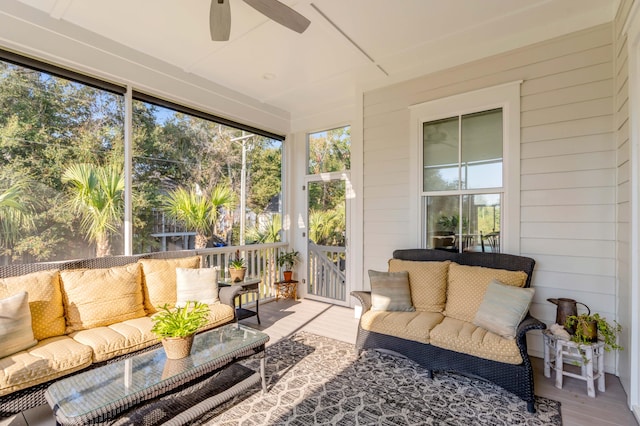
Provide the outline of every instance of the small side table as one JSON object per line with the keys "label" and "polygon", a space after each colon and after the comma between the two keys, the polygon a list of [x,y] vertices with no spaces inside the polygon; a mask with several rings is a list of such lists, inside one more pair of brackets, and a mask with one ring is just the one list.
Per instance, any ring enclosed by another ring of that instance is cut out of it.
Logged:
{"label": "small side table", "polygon": [[[231,286],[241,286],[242,290],[237,293],[236,297],[238,301],[238,305],[236,308],[236,322],[256,315],[258,324],[261,324],[259,316],[259,285],[262,279],[256,278],[248,278],[241,282],[219,281],[218,285],[222,287]],[[256,295],[256,304],[255,311],[247,309],[242,307],[242,296],[251,293]]]}
{"label": "small side table", "polygon": [[[604,353],[604,342],[600,341],[589,344],[579,344],[575,342],[560,339],[547,330],[542,333],[544,341],[544,373],[545,377],[551,377],[551,369],[555,370],[556,374],[555,386],[559,389],[562,389],[563,380],[563,376],[573,377],[587,382],[587,393],[589,397],[596,397],[595,392],[594,381],[597,380],[598,387],[598,391],[605,392]],[[580,375],[563,370],[565,362],[580,366],[581,371]]]}
{"label": "small side table", "polygon": [[274,286],[276,291],[275,299],[277,302],[280,297],[284,299],[288,298],[292,298],[293,300],[297,300],[297,288],[298,280],[286,280],[284,281],[280,281],[274,282]]}

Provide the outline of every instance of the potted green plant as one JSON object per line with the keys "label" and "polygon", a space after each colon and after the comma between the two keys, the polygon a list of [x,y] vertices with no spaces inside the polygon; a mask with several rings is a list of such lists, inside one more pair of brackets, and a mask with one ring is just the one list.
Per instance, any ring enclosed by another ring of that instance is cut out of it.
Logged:
{"label": "potted green plant", "polygon": [[277,257],[277,263],[280,268],[284,267],[285,269],[283,272],[284,281],[292,281],[292,270],[295,265],[299,260],[299,252],[292,249],[291,251],[279,253]]}
{"label": "potted green plant", "polygon": [[[589,344],[597,341],[600,336],[604,343],[605,351],[624,349],[616,343],[617,335],[622,329],[621,325],[614,320],[612,325],[603,317],[596,313],[592,314],[585,313],[581,314],[568,316],[565,323],[565,328],[575,330],[571,337],[571,341],[580,344]],[[587,362],[584,352],[580,350],[583,360]]]}
{"label": "potted green plant", "polygon": [[232,282],[239,282],[244,280],[246,271],[246,264],[244,258],[239,257],[237,254],[235,259],[230,260],[229,265],[229,271]]}
{"label": "potted green plant", "polygon": [[151,330],[161,341],[165,350],[168,359],[180,359],[189,355],[195,334],[199,328],[206,324],[208,319],[209,311],[208,305],[195,301],[190,301],[184,306],[171,309],[166,304],[159,308],[159,312],[151,317],[153,326]]}

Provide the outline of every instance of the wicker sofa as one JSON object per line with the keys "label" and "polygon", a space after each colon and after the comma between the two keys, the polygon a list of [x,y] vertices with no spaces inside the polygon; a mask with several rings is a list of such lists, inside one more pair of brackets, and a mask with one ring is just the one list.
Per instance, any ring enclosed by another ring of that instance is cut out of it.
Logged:
{"label": "wicker sofa", "polygon": [[[180,251],[131,256],[118,256],[61,262],[12,265],[0,267],[0,300],[17,292],[28,291],[35,346],[0,358],[0,417],[6,417],[45,403],[44,391],[57,379],[124,358],[159,346],[158,338],[151,332],[152,322],[150,318],[159,305],[176,303],[176,268],[200,268],[203,259],[192,251]],[[210,329],[233,321],[235,316],[234,298],[239,289],[235,287],[221,287],[218,294],[219,302],[211,303],[209,321],[202,329]]]}
{"label": "wicker sofa", "polygon": [[368,349],[380,349],[396,352],[413,360],[425,367],[431,375],[435,371],[452,371],[477,377],[493,382],[527,402],[527,411],[535,413],[533,371],[527,352],[526,333],[531,330],[545,328],[545,324],[528,314],[528,304],[522,310],[524,318],[514,328],[514,338],[507,338],[489,331],[474,324],[474,314],[478,312],[489,282],[495,279],[515,287],[529,288],[535,261],[525,257],[496,253],[477,253],[473,252],[455,253],[439,250],[409,249],[395,251],[389,263],[389,272],[408,271],[411,299],[415,310],[405,311],[372,310],[372,291],[355,291],[351,293],[362,304],[362,314],[358,329],[356,346],[359,350]]}

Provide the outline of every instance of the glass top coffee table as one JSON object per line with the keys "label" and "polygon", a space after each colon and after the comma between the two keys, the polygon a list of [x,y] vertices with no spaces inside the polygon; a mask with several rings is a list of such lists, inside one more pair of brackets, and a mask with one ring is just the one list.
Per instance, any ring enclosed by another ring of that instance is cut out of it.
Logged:
{"label": "glass top coffee table", "polygon": [[[221,394],[211,396],[209,403],[214,406],[235,395],[248,387],[261,381],[263,391],[266,391],[264,348],[269,338],[267,334],[236,323],[199,333],[195,337],[191,355],[181,360],[168,360],[163,348],[152,350],[59,380],[49,387],[45,395],[49,404],[53,409],[57,422],[64,425],[76,425],[105,422],[116,418],[121,414],[131,408],[166,395],[179,388],[181,396],[185,394],[185,386],[211,375],[229,368],[239,360],[256,354],[260,355],[260,372],[254,372],[239,384],[227,387]],[[183,421],[189,417],[189,410],[183,410],[179,415]],[[202,414],[202,401],[198,412]]]}

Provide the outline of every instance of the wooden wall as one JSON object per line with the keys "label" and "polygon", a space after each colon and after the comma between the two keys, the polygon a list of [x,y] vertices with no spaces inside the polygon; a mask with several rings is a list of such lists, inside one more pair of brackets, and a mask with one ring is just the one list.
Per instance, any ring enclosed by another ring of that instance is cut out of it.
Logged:
{"label": "wooden wall", "polygon": [[620,352],[619,372],[622,384],[629,395],[630,389],[630,366],[632,362],[637,362],[631,359],[631,345],[630,341],[632,301],[631,292],[632,281],[631,276],[631,156],[629,133],[629,71],[627,37],[624,28],[626,22],[634,0],[622,0],[614,21],[613,29],[614,45],[614,71],[615,75],[614,96],[614,122],[615,140],[617,152],[616,164],[617,168],[617,211],[616,215],[617,227],[616,237],[618,321],[623,325],[623,332],[620,337],[620,344],[628,349]]}
{"label": "wooden wall", "polygon": [[[532,257],[538,261],[533,282],[537,290],[532,309],[534,315],[550,324],[555,318],[555,306],[545,300],[551,297],[569,297],[585,303],[608,318],[616,318],[616,177],[618,168],[614,129],[618,127],[618,115],[614,115],[614,53],[613,24],[605,24],[458,67],[365,93],[363,106],[364,256],[363,271],[386,268],[386,262],[394,249],[407,247],[412,238],[409,226],[409,156],[411,144],[418,142],[409,140],[409,106],[435,99],[522,79],[521,93],[521,254]],[[539,335],[530,338],[531,353],[541,357],[542,343]],[[607,370],[614,370],[613,357],[607,357]]]}

